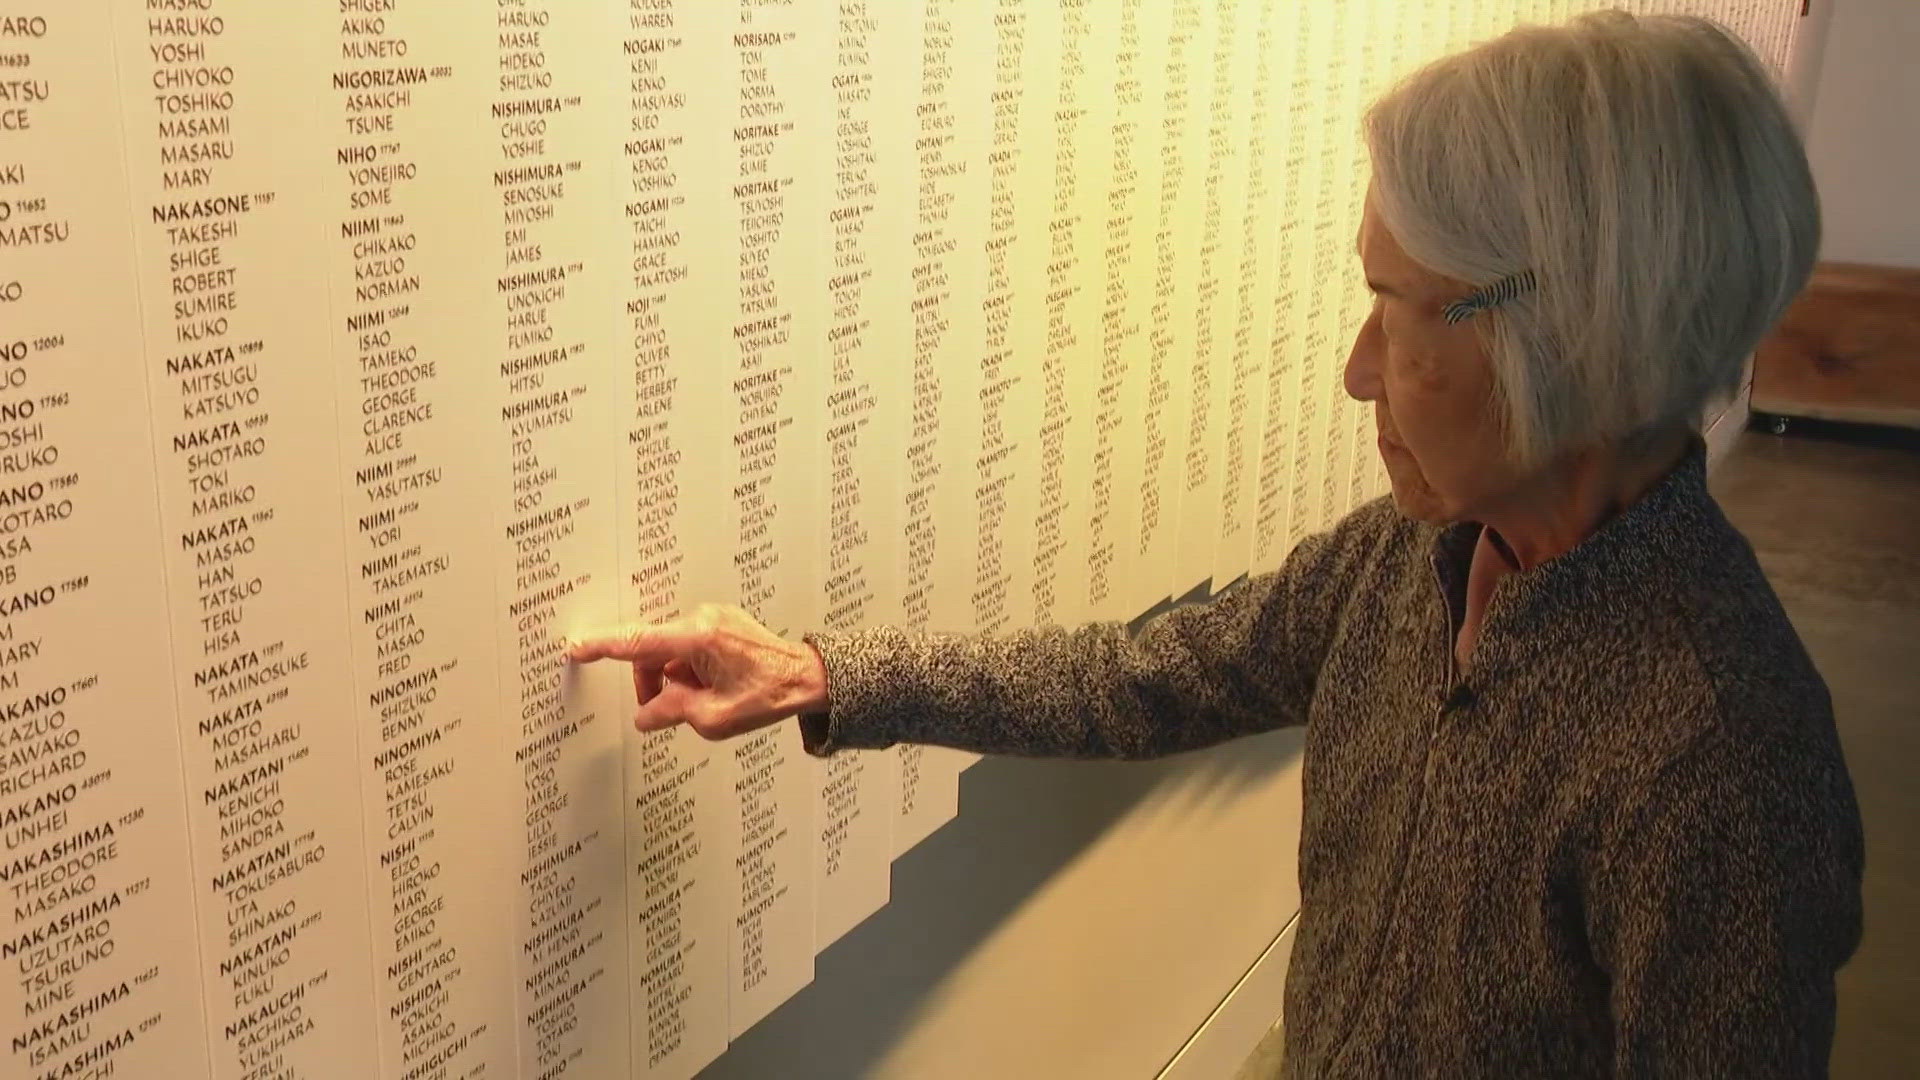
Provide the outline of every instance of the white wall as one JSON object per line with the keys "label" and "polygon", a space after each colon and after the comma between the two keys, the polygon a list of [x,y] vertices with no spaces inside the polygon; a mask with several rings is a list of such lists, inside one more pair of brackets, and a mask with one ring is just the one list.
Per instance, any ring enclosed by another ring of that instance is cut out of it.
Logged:
{"label": "white wall", "polygon": [[1809,150],[1825,216],[1824,259],[1920,267],[1920,0],[1814,0],[1831,6],[1822,59],[1815,68]]}

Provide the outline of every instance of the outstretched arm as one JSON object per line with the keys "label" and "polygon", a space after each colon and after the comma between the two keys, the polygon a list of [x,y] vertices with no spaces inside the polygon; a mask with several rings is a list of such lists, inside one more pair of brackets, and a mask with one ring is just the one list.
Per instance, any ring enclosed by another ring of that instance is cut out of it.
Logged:
{"label": "outstretched arm", "polygon": [[920,634],[884,628],[849,634],[813,634],[800,643],[778,638],[738,608],[705,606],[681,620],[575,644],[569,652],[573,661],[624,660],[633,664],[640,730],[656,730],[684,723],[710,738],[732,737],[798,714],[808,750],[814,753],[915,742],[1009,755],[1137,758],[1172,753],[1304,721],[1328,639],[1347,596],[1353,534],[1363,528],[1350,518],[1338,531],[1304,541],[1280,571],[1252,579],[1211,602],[1168,611],[1134,635],[1121,623],[1030,630],[1003,637]]}
{"label": "outstretched arm", "polygon": [[1327,613],[1306,575],[1324,538],[1314,538],[1279,572],[1255,578],[1207,603],[1179,608],[1153,619],[1136,637],[1120,622],[1028,630],[1002,637],[912,634],[888,627],[846,635],[809,635],[826,664],[831,707],[800,719],[809,751],[822,754],[846,747],[875,748],[902,742],[941,745],[983,753],[1092,758],[1143,758],[1178,752],[1305,721],[1317,674]]}

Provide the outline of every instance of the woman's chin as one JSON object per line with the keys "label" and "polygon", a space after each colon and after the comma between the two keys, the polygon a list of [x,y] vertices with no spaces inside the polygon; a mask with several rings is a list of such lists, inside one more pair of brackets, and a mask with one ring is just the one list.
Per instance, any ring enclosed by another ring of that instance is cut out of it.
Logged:
{"label": "woman's chin", "polygon": [[1412,520],[1435,525],[1449,525],[1453,519],[1444,502],[1422,479],[1401,477],[1398,469],[1389,468],[1392,498],[1397,511],[1403,516]]}

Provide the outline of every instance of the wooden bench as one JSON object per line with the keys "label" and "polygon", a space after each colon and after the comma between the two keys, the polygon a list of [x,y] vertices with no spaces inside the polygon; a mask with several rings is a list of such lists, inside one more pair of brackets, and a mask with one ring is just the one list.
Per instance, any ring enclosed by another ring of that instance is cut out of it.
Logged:
{"label": "wooden bench", "polygon": [[[1808,286],[1756,351],[1751,404],[1753,412],[1778,418],[1802,417],[1920,428],[1920,269],[1823,262],[1818,264]],[[1781,419],[1775,430],[1785,430]]]}

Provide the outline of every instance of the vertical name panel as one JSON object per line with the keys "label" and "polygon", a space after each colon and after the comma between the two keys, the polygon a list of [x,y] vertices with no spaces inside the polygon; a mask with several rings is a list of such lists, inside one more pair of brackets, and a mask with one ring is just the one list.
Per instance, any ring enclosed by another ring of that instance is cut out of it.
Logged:
{"label": "vertical name panel", "polygon": [[1173,590],[1176,596],[1207,583],[1213,572],[1221,528],[1221,461],[1225,444],[1227,396],[1230,384],[1235,312],[1231,288],[1238,260],[1238,233],[1242,218],[1246,146],[1235,130],[1245,128],[1246,80],[1235,57],[1244,57],[1252,25],[1243,26],[1240,0],[1212,0],[1203,9],[1209,28],[1190,76],[1196,86],[1204,86],[1206,106],[1198,121],[1202,150],[1197,250],[1183,275],[1193,279],[1194,294],[1183,454],[1177,472],[1180,523]]}
{"label": "vertical name panel", "polygon": [[1111,91],[1112,105],[1106,136],[1106,183],[1091,213],[1103,239],[1099,264],[1099,360],[1092,419],[1093,434],[1087,528],[1085,616],[1095,619],[1131,619],[1140,614],[1141,591],[1130,586],[1138,553],[1133,539],[1140,519],[1144,432],[1141,422],[1146,400],[1161,175],[1160,150],[1164,67],[1158,46],[1166,37],[1167,5],[1127,0],[1116,11]]}
{"label": "vertical name panel", "polygon": [[[729,212],[727,189],[708,181],[727,150],[730,110],[711,71],[726,60],[731,25],[722,8],[699,0],[622,0],[611,6],[602,57],[613,73],[612,99],[619,108],[601,151],[614,159],[602,256],[614,265],[612,383],[619,388],[617,511],[621,614],[625,623],[658,623],[725,595],[726,575],[702,530],[724,513],[733,478],[722,455],[725,437],[710,420],[723,408],[723,389],[713,375],[713,353],[733,324],[732,265],[704,256],[706,224]],[[737,813],[726,766],[726,749],[683,727],[626,738],[627,911],[633,1075],[689,1077],[725,1050],[728,1036],[727,954],[734,895],[730,842]]]}
{"label": "vertical name panel", "polygon": [[0,18],[0,54],[9,70],[0,111],[0,563],[0,883],[5,889],[0,948],[8,970],[0,989],[0,1072],[15,1076],[207,1074],[208,1065],[196,939],[188,861],[186,804],[169,666],[167,599],[160,578],[163,535],[156,513],[137,291],[127,241],[130,220],[121,153],[112,40],[105,3],[31,3]]}
{"label": "vertical name panel", "polygon": [[1287,216],[1298,228],[1288,235],[1295,261],[1290,304],[1285,313],[1296,357],[1288,524],[1289,540],[1280,554],[1323,524],[1321,489],[1326,469],[1321,449],[1328,439],[1327,392],[1329,377],[1326,280],[1331,272],[1327,216],[1333,212],[1325,189],[1338,180],[1337,127],[1324,109],[1330,96],[1337,93],[1342,66],[1336,53],[1339,43],[1333,32],[1337,14],[1330,5],[1310,5],[1303,16],[1301,66],[1294,84],[1295,108],[1289,115],[1304,128],[1290,134],[1308,154],[1297,173],[1290,173],[1299,192],[1297,207]]}
{"label": "vertical name panel", "polygon": [[1248,84],[1245,104],[1232,136],[1245,148],[1244,187],[1234,195],[1240,207],[1237,233],[1228,240],[1236,261],[1231,293],[1232,333],[1228,377],[1223,386],[1223,447],[1221,463],[1219,529],[1212,575],[1216,591],[1250,571],[1261,429],[1273,326],[1276,238],[1279,222],[1273,165],[1284,148],[1283,138],[1273,125],[1278,67],[1274,46],[1280,5],[1269,0],[1242,3],[1243,27],[1237,38],[1239,78]]}
{"label": "vertical name panel", "polygon": [[1033,591],[1033,534],[1021,509],[1033,505],[1037,477],[1038,365],[1044,348],[1045,232],[1050,202],[1026,195],[1051,174],[1053,80],[1044,60],[1051,54],[1036,44],[1035,5],[1022,0],[995,0],[990,51],[970,62],[992,66],[988,101],[973,106],[991,112],[986,164],[987,224],[980,240],[985,279],[981,294],[977,452],[968,474],[977,524],[968,612],[973,632],[1000,635],[1027,623]]}
{"label": "vertical name panel", "polygon": [[292,1072],[374,1074],[375,1036],[357,733],[345,621],[334,385],[326,283],[320,260],[288,257],[323,244],[318,102],[329,77],[323,17],[219,0],[167,8],[128,0],[113,5],[144,319],[180,723],[185,755],[208,1026],[217,1077]]}
{"label": "vertical name panel", "polygon": [[[918,50],[923,12],[917,0],[835,0],[832,13],[836,38],[829,89],[832,114],[830,181],[821,243],[828,252],[819,301],[828,312],[821,343],[825,361],[825,500],[821,624],[832,632],[900,622],[902,589],[891,547],[900,530],[900,446],[904,440],[906,381],[903,360],[913,348],[907,261],[915,219],[914,101],[921,73]],[[824,948],[886,903],[888,896],[899,771],[895,754],[840,753],[815,763],[820,796],[815,821],[816,949]]]}
{"label": "vertical name panel", "polygon": [[[980,474],[982,355],[981,305],[987,292],[986,257],[978,241],[988,231],[988,152],[994,9],[957,0],[924,0],[918,42],[920,78],[915,90],[914,165],[915,217],[911,236],[908,303],[912,328],[901,494],[901,613],[904,625],[915,630],[958,631],[972,627],[976,591],[985,602],[1000,586],[980,581],[982,562],[968,574],[969,554],[980,557],[982,512],[975,477]],[[904,745],[896,750],[900,767],[893,847],[898,855],[953,817],[957,804],[957,774],[967,758],[946,750]]]}
{"label": "vertical name panel", "polygon": [[484,23],[468,62],[485,74],[485,91],[469,102],[465,122],[480,128],[485,141],[466,163],[486,192],[472,225],[471,256],[486,275],[470,316],[479,326],[475,396],[487,404],[487,422],[469,434],[469,460],[486,471],[484,499],[470,512],[491,539],[493,628],[498,645],[499,724],[495,731],[512,817],[501,838],[511,857],[517,1039],[521,1074],[544,1077],[617,1075],[628,1070],[628,955],[626,933],[623,742],[631,692],[625,673],[605,664],[582,670],[563,665],[560,639],[614,622],[619,588],[614,530],[616,356],[607,312],[614,302],[614,257],[602,241],[612,162],[605,145],[616,124],[605,67],[591,62],[605,45],[606,10],[557,0],[502,0],[497,6],[460,13]]}
{"label": "vertical name panel", "polygon": [[[712,75],[726,90],[723,133],[728,140],[714,179],[728,186],[730,200],[713,224],[714,250],[735,255],[732,321],[720,352],[726,389],[713,418],[729,436],[730,500],[715,524],[730,558],[729,593],[778,633],[792,634],[812,625],[819,609],[821,378],[824,326],[816,285],[825,264],[822,251],[829,156],[829,50],[835,42],[830,0],[740,0],[731,6],[728,50]],[[812,980],[813,967],[813,811],[818,798],[815,766],[804,756],[794,724],[780,723],[727,745],[733,793],[737,800],[734,919],[729,970],[730,1030],[740,1033]]]}
{"label": "vertical name panel", "polygon": [[1160,60],[1164,75],[1161,122],[1161,185],[1143,424],[1144,431],[1136,573],[1141,591],[1136,608],[1142,611],[1170,595],[1180,580],[1177,556],[1181,508],[1179,495],[1184,463],[1195,344],[1194,339],[1199,239],[1203,217],[1209,87],[1206,72],[1211,55],[1210,12],[1203,0],[1171,0],[1171,21]]}
{"label": "vertical name panel", "polygon": [[1317,167],[1318,128],[1313,115],[1317,59],[1311,52],[1309,16],[1297,5],[1282,4],[1271,59],[1276,66],[1275,111],[1269,135],[1276,161],[1275,224],[1270,332],[1264,375],[1265,402],[1258,437],[1251,526],[1251,572],[1260,573],[1278,569],[1299,537],[1295,523],[1305,516],[1294,509],[1299,464],[1294,446],[1300,426],[1300,382],[1304,359],[1303,327],[1312,287],[1306,192],[1314,181],[1311,170]]}
{"label": "vertical name panel", "polygon": [[1032,519],[1034,539],[1033,624],[1073,625],[1087,617],[1088,530],[1092,518],[1096,413],[1101,382],[1101,291],[1096,287],[1106,240],[1104,209],[1114,159],[1103,148],[1112,126],[1120,10],[1110,3],[1060,2],[1052,30],[1053,133],[1051,183],[1042,189],[1048,196],[1044,337],[1037,385],[1040,423],[1037,435],[1037,472]]}
{"label": "vertical name panel", "polygon": [[348,566],[346,589],[368,859],[381,1076],[507,1074],[517,1066],[511,941],[513,854],[501,840],[516,820],[500,797],[515,781],[500,751],[497,641],[490,623],[495,574],[489,546],[476,543],[475,510],[488,504],[495,455],[473,445],[474,432],[488,430],[491,370],[475,359],[494,355],[473,312],[486,304],[486,278],[470,247],[475,233],[496,228],[488,188],[470,163],[500,156],[486,138],[525,121],[507,120],[486,130],[468,122],[474,100],[488,95],[492,72],[484,60],[494,28],[483,18],[447,19],[422,0],[393,0],[374,13],[342,12],[323,39],[331,55],[323,124],[311,136],[329,169],[322,229],[329,271]]}

